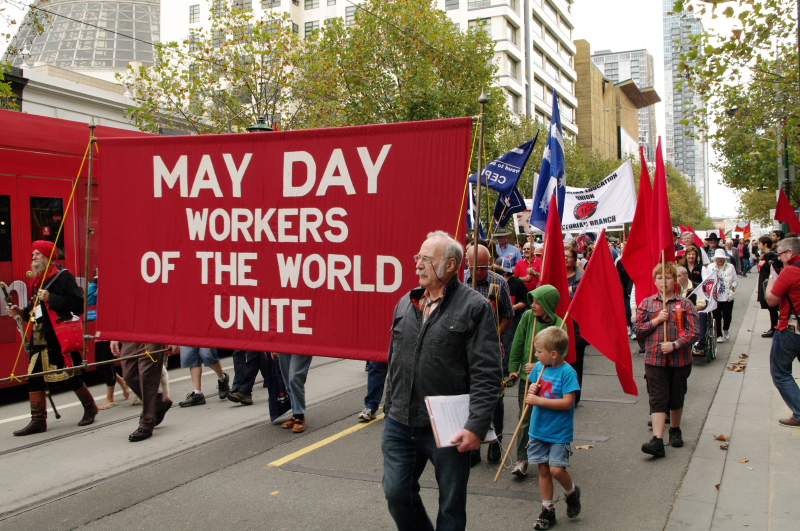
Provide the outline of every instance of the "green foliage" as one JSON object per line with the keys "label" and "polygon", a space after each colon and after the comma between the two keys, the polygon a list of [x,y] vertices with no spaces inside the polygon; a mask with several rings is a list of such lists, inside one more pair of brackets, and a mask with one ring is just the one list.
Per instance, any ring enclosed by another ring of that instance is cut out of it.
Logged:
{"label": "green foliage", "polygon": [[294,67],[303,51],[303,42],[292,32],[288,15],[267,14],[263,19],[254,19],[251,12],[233,10],[213,14],[209,31],[194,32],[186,42],[158,44],[156,64],[152,67],[130,68],[128,73],[120,78],[133,94],[137,106],[128,109],[128,119],[143,131],[156,132],[162,126],[191,130],[201,134],[245,131],[261,115],[273,120],[288,112],[295,75]]}
{"label": "green foliage", "polygon": [[[680,80],[700,97],[693,105],[692,121],[707,138],[719,156],[719,163],[715,165],[726,185],[741,192],[740,218],[756,221],[769,219],[769,209],[775,206],[774,191],[778,184],[778,127],[782,128],[780,140],[786,139],[790,156],[794,156],[800,146],[800,76],[798,65],[797,25],[798,7],[796,0],[734,0],[711,2],[700,0],[675,1],[674,10],[727,19],[735,24],[732,36],[717,36],[709,32],[694,37],[690,48],[681,55]],[[792,201],[797,204],[800,196],[793,193]],[[723,9],[717,9],[722,2],[729,4]]]}
{"label": "green foliage", "polygon": [[[492,83],[494,43],[483,31],[459,32],[432,0],[373,0],[360,4],[353,24],[346,26],[341,19],[328,20],[324,28],[302,41],[292,31],[289,16],[267,15],[265,19],[255,20],[250,12],[213,13],[210,30],[194,34],[191,42],[162,44],[157,47],[158,58],[153,68],[141,68],[120,78],[133,92],[137,105],[129,110],[130,121],[145,131],[157,131],[160,126],[189,128],[198,133],[238,132],[246,129],[259,114],[279,118],[282,129],[312,128],[424,120],[479,114],[478,96],[484,88],[489,99],[486,111],[488,130],[493,131],[509,119],[502,90]],[[487,135],[487,151],[496,152],[494,137]]]}
{"label": "green foliage", "polygon": [[0,109],[4,109],[17,110],[19,107],[16,101],[16,97],[12,91],[10,83],[5,81],[4,69],[8,66],[0,62]]}
{"label": "green foliage", "polygon": [[[460,32],[432,0],[366,0],[356,12],[354,23],[346,27],[341,20],[332,21],[317,37],[309,40],[307,52],[299,66],[299,77],[294,94],[299,106],[295,119],[295,127],[320,127],[413,121],[475,115],[479,113],[478,96],[485,89],[489,100],[486,110],[488,131],[497,130],[508,118],[503,91],[491,81],[497,67],[493,64],[494,44],[489,35],[479,30]],[[487,137],[487,150],[493,154],[497,149],[492,137]]]}

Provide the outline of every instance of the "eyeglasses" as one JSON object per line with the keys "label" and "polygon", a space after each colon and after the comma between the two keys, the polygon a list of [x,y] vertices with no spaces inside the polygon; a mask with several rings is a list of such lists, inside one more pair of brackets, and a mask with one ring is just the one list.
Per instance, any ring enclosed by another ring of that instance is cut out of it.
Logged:
{"label": "eyeglasses", "polygon": [[787,250],[782,251],[778,253],[778,257],[779,256],[785,253],[790,252],[791,252],[791,249],[787,249]]}
{"label": "eyeglasses", "polygon": [[418,254],[414,255],[414,263],[416,264],[421,260],[428,265],[432,267],[433,267],[434,260],[424,255],[423,255]]}

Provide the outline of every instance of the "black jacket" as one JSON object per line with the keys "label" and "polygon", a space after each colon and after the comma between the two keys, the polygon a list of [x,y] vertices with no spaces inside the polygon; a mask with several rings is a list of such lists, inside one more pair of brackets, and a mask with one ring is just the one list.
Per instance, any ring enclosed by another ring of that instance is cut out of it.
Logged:
{"label": "black jacket", "polygon": [[757,299],[760,303],[761,308],[764,309],[770,308],[766,301],[764,290],[768,282],[772,269],[773,264],[779,273],[784,264],[779,259],[778,255],[773,249],[764,254],[764,263],[759,271],[759,278]]}
{"label": "black jacket", "polygon": [[483,439],[490,426],[494,410],[502,390],[502,377],[500,344],[492,306],[485,297],[466,286],[456,278],[446,287],[443,299],[423,325],[421,311],[416,304],[425,292],[423,288],[414,289],[397,304],[393,320],[384,410],[388,416],[397,422],[412,427],[430,427],[430,422],[424,401],[425,396],[470,394],[469,416],[465,428]]}
{"label": "black jacket", "polygon": [[[83,315],[83,293],[75,278],[69,270],[63,269],[55,280],[51,278],[44,282],[44,286],[39,289],[45,289],[50,292],[48,306],[63,320],[71,320],[73,315]],[[42,316],[36,321],[42,323],[45,340],[52,356],[57,356],[60,352],[60,346],[52,325],[45,303],[40,300],[39,304],[42,310]],[[35,290],[23,311],[23,316],[26,321],[33,310],[33,302],[36,297]],[[35,352],[42,349],[34,346],[31,338],[30,351]]]}

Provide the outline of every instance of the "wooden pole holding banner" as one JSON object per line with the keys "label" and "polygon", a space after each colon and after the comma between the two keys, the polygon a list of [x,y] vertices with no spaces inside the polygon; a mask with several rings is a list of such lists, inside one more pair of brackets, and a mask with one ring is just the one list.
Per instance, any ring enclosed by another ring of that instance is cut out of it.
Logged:
{"label": "wooden pole holding banner", "polygon": [[89,160],[87,186],[87,208],[86,229],[85,252],[84,277],[85,279],[83,309],[83,328],[84,332],[83,343],[83,365],[86,366],[87,362],[87,353],[88,341],[93,336],[87,335],[88,327],[88,291],[91,280],[90,273],[90,237],[92,232],[91,225],[92,199],[94,153],[96,138],[94,134],[96,125],[93,123],[89,126],[90,130]]}
{"label": "wooden pole holding banner", "polygon": [[483,89],[478,101],[480,105],[480,113],[479,117],[480,121],[478,155],[477,178],[475,217],[473,224],[474,240],[474,253],[471,271],[472,288],[475,289],[477,284],[476,271],[478,259],[478,247],[477,240],[479,236],[479,229],[481,221],[480,214],[482,183],[483,155],[484,147],[485,119],[485,105],[489,101]]}

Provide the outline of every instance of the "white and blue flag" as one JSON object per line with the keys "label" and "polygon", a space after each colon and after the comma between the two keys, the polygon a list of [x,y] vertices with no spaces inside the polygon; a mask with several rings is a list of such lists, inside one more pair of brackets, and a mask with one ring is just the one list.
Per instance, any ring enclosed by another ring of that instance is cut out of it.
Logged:
{"label": "white and blue flag", "polygon": [[511,218],[513,214],[526,211],[526,207],[524,198],[516,186],[510,196],[499,195],[494,211],[494,231],[499,227],[505,227],[508,222]]}
{"label": "white and blue flag", "polygon": [[[538,131],[537,136],[532,140],[518,147],[513,149],[501,157],[488,164],[482,171],[482,184],[498,192],[502,195],[511,196],[538,138]],[[472,174],[469,178],[469,183],[477,183],[477,174]]]}
{"label": "white and blue flag", "polygon": [[547,144],[543,156],[541,170],[533,200],[530,224],[544,230],[546,226],[550,201],[553,194],[557,194],[557,202],[559,209],[559,213],[563,218],[563,208],[566,190],[565,161],[564,145],[557,94],[553,91],[552,117]]}
{"label": "white and blue flag", "polygon": [[[476,204],[475,191],[472,185],[468,185],[470,198],[468,205],[468,210],[466,219],[467,223],[467,227],[468,231],[472,231],[474,226],[474,221],[476,213]],[[485,239],[486,235],[484,229],[482,221],[479,225],[479,236]]]}

